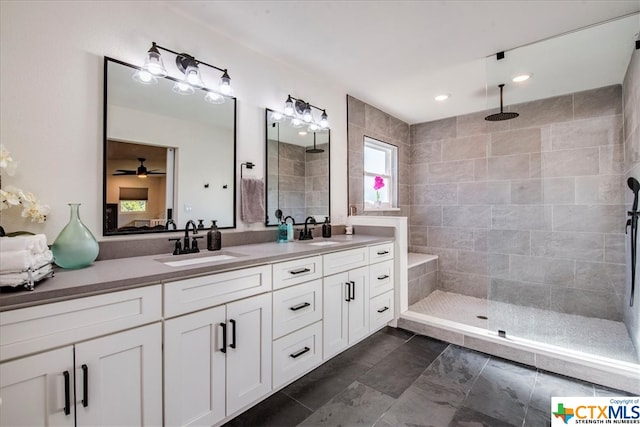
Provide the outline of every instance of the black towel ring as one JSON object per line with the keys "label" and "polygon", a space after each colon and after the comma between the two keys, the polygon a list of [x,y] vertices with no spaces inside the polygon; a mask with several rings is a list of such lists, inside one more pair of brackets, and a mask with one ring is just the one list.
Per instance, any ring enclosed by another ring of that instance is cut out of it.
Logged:
{"label": "black towel ring", "polygon": [[241,169],[240,173],[241,175],[241,180],[243,176],[243,166],[244,166],[248,169],[253,169],[254,165],[254,163],[250,162],[243,162],[245,163],[241,163]]}

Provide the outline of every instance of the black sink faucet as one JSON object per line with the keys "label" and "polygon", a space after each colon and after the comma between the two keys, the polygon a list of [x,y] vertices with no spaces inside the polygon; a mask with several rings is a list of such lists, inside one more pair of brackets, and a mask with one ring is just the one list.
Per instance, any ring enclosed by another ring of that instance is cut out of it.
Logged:
{"label": "black sink faucet", "polygon": [[[185,229],[185,233],[183,247],[183,252],[185,252],[190,251],[189,234],[189,227],[191,224],[193,231],[194,235],[198,233],[196,224],[193,220],[189,220],[186,224]],[[197,250],[197,245],[196,248]]]}
{"label": "black sink faucet", "polygon": [[308,240],[313,239],[312,232],[311,234],[311,230],[308,229],[308,224],[311,224],[316,225],[316,221],[314,217],[310,216],[305,219],[304,228],[303,232],[301,229],[299,240]]}

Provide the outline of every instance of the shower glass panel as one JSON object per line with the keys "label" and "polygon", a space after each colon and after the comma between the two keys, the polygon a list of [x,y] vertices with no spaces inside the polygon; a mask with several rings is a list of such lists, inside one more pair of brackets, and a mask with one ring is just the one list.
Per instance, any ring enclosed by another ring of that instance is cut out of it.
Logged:
{"label": "shower glass panel", "polygon": [[[516,339],[523,339],[638,364],[638,355],[631,338],[639,332],[628,322],[630,260],[625,224],[630,207],[625,162],[623,93],[633,90],[622,86],[634,50],[640,23],[638,14],[505,52],[503,59],[487,57],[487,107],[490,114],[499,112],[499,85],[503,83],[504,112],[519,112],[518,118],[485,123],[490,139],[486,160],[486,206],[490,211],[490,223],[486,233],[487,300],[485,326],[493,333]],[[572,67],[576,72],[557,75],[559,61]],[[531,73],[528,80],[516,84],[512,79],[524,73]]]}

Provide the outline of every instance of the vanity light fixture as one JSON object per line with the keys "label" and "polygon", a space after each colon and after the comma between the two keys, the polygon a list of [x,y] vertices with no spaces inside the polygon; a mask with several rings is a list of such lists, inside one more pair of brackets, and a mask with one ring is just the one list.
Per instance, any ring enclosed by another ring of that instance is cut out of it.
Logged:
{"label": "vanity light fixture", "polygon": [[[157,83],[157,78],[166,77],[168,73],[165,67],[160,50],[168,52],[176,56],[175,61],[177,69],[185,76],[180,80],[176,81],[172,90],[178,94],[187,95],[195,93],[195,89],[205,89],[206,93],[205,98],[206,101],[213,104],[220,104],[224,102],[224,96],[232,96],[233,90],[231,84],[231,80],[227,70],[201,61],[191,55],[184,53],[180,53],[164,47],[152,42],[152,46],[147,53],[144,64],[140,69],[134,73],[133,79],[144,84],[150,84]],[[202,78],[199,66],[201,65],[206,66],[222,72],[218,88],[215,90],[207,87]]]}
{"label": "vanity light fixture", "polygon": [[[328,116],[325,109],[320,108],[300,99],[295,98],[290,95],[288,95],[284,105],[283,114],[275,112],[271,116],[273,120],[278,121],[285,117],[289,118],[293,127],[300,127],[304,124],[309,124],[308,130],[312,132],[320,131],[329,128]],[[313,109],[321,112],[320,119],[316,120],[313,113]]]}

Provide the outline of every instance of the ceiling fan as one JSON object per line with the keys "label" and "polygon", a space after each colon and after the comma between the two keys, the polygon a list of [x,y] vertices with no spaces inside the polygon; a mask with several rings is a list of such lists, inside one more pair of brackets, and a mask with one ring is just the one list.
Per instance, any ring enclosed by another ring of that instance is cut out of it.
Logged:
{"label": "ceiling fan", "polygon": [[121,175],[135,175],[141,178],[145,178],[149,175],[163,175],[167,173],[163,172],[159,172],[158,170],[149,170],[144,166],[145,158],[136,158],[140,162],[140,166],[135,170],[131,170],[117,169],[115,174],[113,173],[114,176]]}

